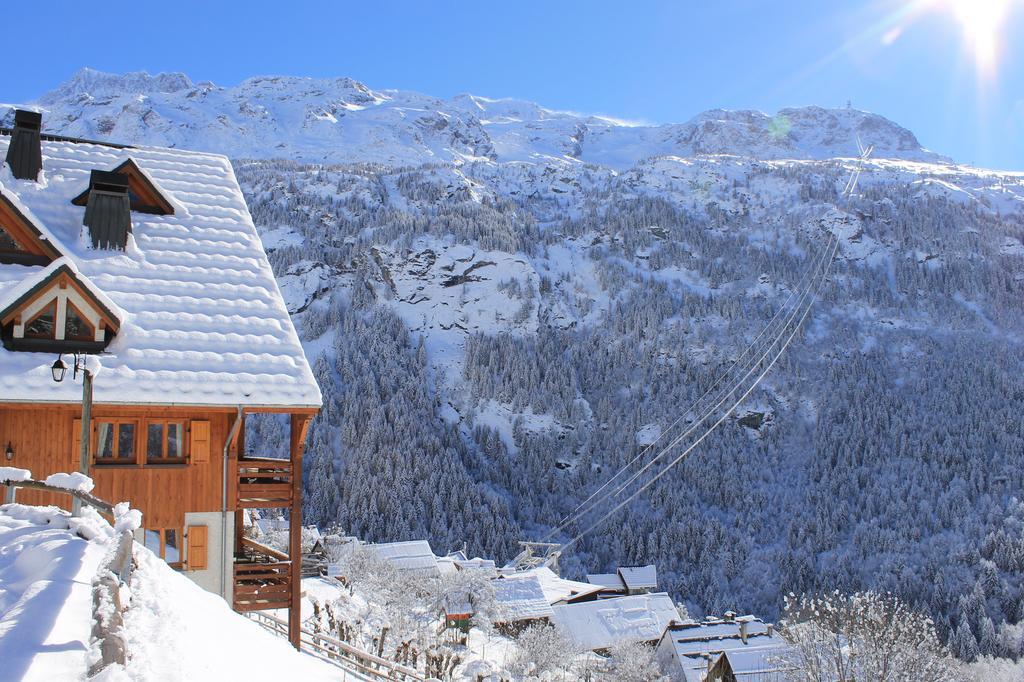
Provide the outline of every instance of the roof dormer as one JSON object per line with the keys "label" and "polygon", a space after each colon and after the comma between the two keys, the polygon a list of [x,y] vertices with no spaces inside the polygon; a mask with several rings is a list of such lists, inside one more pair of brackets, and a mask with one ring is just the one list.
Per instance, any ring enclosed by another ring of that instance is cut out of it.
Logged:
{"label": "roof dormer", "polygon": [[42,232],[27,215],[6,196],[0,192],[0,263],[31,265],[47,265],[61,256],[51,241],[44,237]]}
{"label": "roof dormer", "polygon": [[[126,175],[128,182],[128,193],[132,211],[156,215],[171,215],[175,213],[173,206],[162,194],[153,181],[137,164],[133,159],[129,158],[110,172]],[[73,199],[72,203],[78,206],[87,206],[91,188],[87,189]]]}
{"label": "roof dormer", "polygon": [[57,352],[99,352],[106,348],[120,326],[119,318],[90,281],[70,267],[66,261],[53,264],[22,287],[20,292],[0,310],[0,330],[5,348],[14,351]]}

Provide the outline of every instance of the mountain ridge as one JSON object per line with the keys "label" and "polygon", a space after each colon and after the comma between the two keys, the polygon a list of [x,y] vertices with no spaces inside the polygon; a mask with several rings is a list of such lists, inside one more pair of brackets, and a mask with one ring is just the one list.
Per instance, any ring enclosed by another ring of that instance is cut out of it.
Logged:
{"label": "mountain ridge", "polygon": [[590,164],[624,170],[650,157],[671,156],[735,155],[748,158],[817,160],[860,156],[860,146],[874,145],[876,157],[947,164],[951,160],[922,147],[912,132],[879,115],[854,109],[829,109],[818,106],[784,108],[772,115],[758,111],[716,109],[700,112],[683,123],[633,124],[603,116],[557,111],[523,99],[483,97],[465,93],[446,99],[395,89],[376,90],[348,77],[253,76],[232,87],[193,82],[185,73],[137,73],[113,74],[85,68],[37,100],[35,105],[46,110],[45,127],[51,132],[80,137],[216,151],[237,158],[282,158],[311,163],[378,163],[402,165],[487,159],[499,162],[527,161],[551,164]]}

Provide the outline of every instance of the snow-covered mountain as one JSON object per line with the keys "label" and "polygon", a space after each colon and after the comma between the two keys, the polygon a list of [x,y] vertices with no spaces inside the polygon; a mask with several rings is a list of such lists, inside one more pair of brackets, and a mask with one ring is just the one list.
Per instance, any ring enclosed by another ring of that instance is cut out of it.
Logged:
{"label": "snow-covered mountain", "polygon": [[284,158],[313,163],[374,163],[408,165],[476,160],[588,163],[624,169],[645,158],[670,155],[731,154],[763,159],[814,159],[859,156],[857,141],[875,145],[877,157],[939,162],[946,159],[922,148],[912,133],[881,116],[851,109],[795,108],[769,115],[754,111],[707,111],[682,124],[632,125],[607,118],[552,111],[530,102],[461,95],[447,101],[407,91],[371,89],[349,78],[255,77],[232,87],[192,82],[186,75],[133,73],[121,76],[83,69],[65,83],[39,99],[50,131],[78,137],[113,139],[121,142],[191,148],[224,153],[235,158]]}
{"label": "snow-covered mountain", "polygon": [[[47,131],[126,142],[214,149],[230,155],[324,393],[325,407],[309,432],[307,517],[374,541],[429,537],[436,547],[469,545],[472,552],[507,558],[523,535],[536,539],[681,416],[782,307],[829,233],[839,239],[837,261],[802,334],[738,414],[613,522],[584,540],[561,563],[570,574],[657,562],[663,587],[686,600],[692,612],[748,611],[774,618],[784,592],[872,587],[897,592],[958,636],[960,652],[1022,653],[1018,623],[1024,621],[1024,509],[1017,499],[1024,485],[1024,382],[1024,175],[963,167],[920,147],[912,133],[883,118],[855,110],[791,109],[775,113],[708,111],[681,125],[632,126],[604,118],[550,111],[529,102],[460,96],[449,100],[367,87],[348,79],[256,78],[231,88],[192,83],[184,75],[107,75],[85,70],[39,101]],[[246,430],[251,439],[287,438],[276,423],[269,419]],[[871,161],[857,163],[858,142],[875,148]],[[847,199],[841,192],[860,167],[858,189]]]}

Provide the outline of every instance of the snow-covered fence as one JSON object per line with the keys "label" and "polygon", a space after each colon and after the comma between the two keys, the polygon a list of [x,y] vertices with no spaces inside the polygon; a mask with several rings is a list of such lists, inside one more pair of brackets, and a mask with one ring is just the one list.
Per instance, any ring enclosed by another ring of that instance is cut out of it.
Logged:
{"label": "snow-covered fence", "polygon": [[90,478],[80,473],[60,473],[51,475],[44,481],[33,480],[30,470],[9,467],[0,467],[0,484],[6,485],[5,503],[14,503],[16,499],[16,492],[18,488],[31,489],[60,494],[67,494],[102,513],[114,516],[114,505],[90,494],[94,484]]}
{"label": "snow-covered fence", "polygon": [[60,473],[51,475],[44,481],[33,480],[29,470],[0,466],[0,483],[6,486],[5,502],[12,505],[16,499],[16,491],[21,488],[59,494],[66,494],[112,519],[112,535],[108,552],[100,566],[92,585],[93,621],[91,636],[93,649],[98,655],[90,666],[89,675],[95,675],[112,663],[125,664],[126,650],[122,634],[124,606],[121,601],[120,585],[129,583],[132,567],[133,532],[141,526],[141,512],[131,509],[127,503],[112,504],[91,494],[93,480],[81,473]]}
{"label": "snow-covered fence", "polygon": [[[427,679],[417,671],[369,652],[364,651],[338,639],[319,633],[315,633],[303,628],[301,632],[302,649],[346,669],[353,671],[366,678],[378,680],[405,680],[422,681]],[[267,613],[255,611],[244,614],[272,632],[287,638],[287,623]]]}

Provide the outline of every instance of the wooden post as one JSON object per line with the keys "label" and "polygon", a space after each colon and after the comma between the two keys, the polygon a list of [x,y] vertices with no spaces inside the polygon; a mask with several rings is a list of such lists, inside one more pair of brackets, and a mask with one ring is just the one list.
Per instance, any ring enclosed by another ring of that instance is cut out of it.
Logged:
{"label": "wooden post", "polygon": [[[83,392],[82,405],[80,455],[80,472],[89,476],[91,433],[91,414],[93,395],[92,373],[87,369],[83,369]],[[81,509],[81,502],[75,496],[72,500],[72,516],[79,516]],[[78,361],[76,356],[76,368]]]}
{"label": "wooden post", "polygon": [[292,499],[289,528],[290,534],[289,550],[290,566],[291,599],[289,611],[288,631],[290,643],[298,650],[301,646],[301,540],[302,458],[307,431],[310,419],[309,415],[292,414],[290,424],[290,456],[292,467]]}

